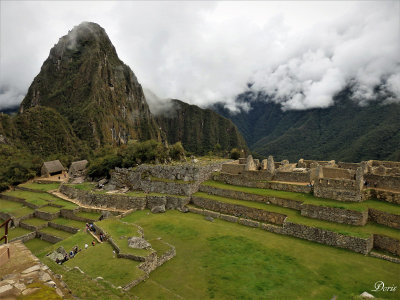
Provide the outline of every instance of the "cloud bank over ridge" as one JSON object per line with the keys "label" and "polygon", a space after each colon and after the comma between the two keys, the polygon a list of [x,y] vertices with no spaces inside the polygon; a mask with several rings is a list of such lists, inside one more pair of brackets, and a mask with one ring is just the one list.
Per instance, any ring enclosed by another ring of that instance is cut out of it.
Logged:
{"label": "cloud bank over ridge", "polygon": [[283,109],[302,109],[331,106],[334,95],[348,85],[352,85],[355,101],[365,104],[376,96],[374,88],[381,83],[388,96],[387,101],[400,102],[400,1],[330,2],[185,2],[75,2],[1,2],[0,109],[8,107],[19,103],[54,43],[76,25],[84,21],[95,21],[107,31],[122,60],[130,66],[143,86],[151,90],[162,99],[177,98],[203,107],[221,101],[234,112],[240,108],[234,99],[237,95],[248,89],[247,83],[252,82],[251,90],[265,92],[272,96],[272,101],[282,103]]}

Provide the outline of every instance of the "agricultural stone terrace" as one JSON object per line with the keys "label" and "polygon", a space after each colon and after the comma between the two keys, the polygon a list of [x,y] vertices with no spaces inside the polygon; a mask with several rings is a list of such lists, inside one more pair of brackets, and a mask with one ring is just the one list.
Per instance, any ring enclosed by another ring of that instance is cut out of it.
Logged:
{"label": "agricultural stone terrace", "polygon": [[[355,164],[299,160],[295,165],[286,161],[278,163],[274,162],[272,157],[260,162],[250,157],[236,161],[205,162],[168,165],[145,165],[130,169],[116,169],[109,180],[60,185],[27,183],[0,195],[0,219],[12,217],[15,227],[10,232],[11,239],[24,241],[39,258],[53,269],[66,276],[94,279],[101,276],[93,288],[104,293],[111,299],[110,292],[122,295],[144,291],[151,294],[148,282],[165,273],[170,263],[183,266],[187,262],[181,261],[183,243],[190,237],[183,228],[177,229],[179,222],[194,222],[201,228],[205,221],[212,225],[253,230],[247,234],[272,238],[271,234],[284,241],[311,243],[309,247],[326,247],[341,248],[347,256],[354,252],[377,258],[379,262],[395,266],[396,270],[400,261],[400,206],[396,200],[400,191],[395,184],[399,176],[396,163],[372,161]],[[61,267],[50,260],[46,254],[53,253],[61,246],[68,250],[76,244],[82,245],[98,238],[100,231],[106,237],[106,241],[81,253]],[[83,231],[85,222],[94,222],[97,235],[93,236]],[[143,239],[145,248],[134,249],[129,247],[132,238]],[[180,294],[180,288],[175,287],[173,291],[165,289],[169,298]],[[165,220],[159,225],[140,221],[145,220]],[[98,261],[92,256],[101,256],[105,264],[97,267]],[[394,184],[392,189],[384,182],[386,177]],[[72,279],[71,284],[79,291],[79,285]],[[83,273],[68,270],[77,266]],[[184,258],[194,263],[195,256]],[[222,260],[227,255],[217,251]]]}

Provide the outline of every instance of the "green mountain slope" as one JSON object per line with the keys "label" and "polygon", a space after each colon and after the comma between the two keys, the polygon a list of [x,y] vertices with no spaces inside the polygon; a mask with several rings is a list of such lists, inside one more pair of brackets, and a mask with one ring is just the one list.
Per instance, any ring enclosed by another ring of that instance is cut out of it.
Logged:
{"label": "green mountain slope", "polygon": [[78,139],[73,131],[71,126],[66,119],[61,116],[58,112],[51,108],[38,106],[30,109],[24,113],[13,116],[4,115],[0,116],[0,134],[5,137],[6,144],[18,147],[20,149],[24,149],[33,154],[43,157],[48,157],[54,154],[64,154],[77,155],[85,149],[87,149],[82,141]]}
{"label": "green mountain slope", "polygon": [[168,142],[172,144],[176,142],[181,141],[186,150],[198,154],[202,155],[214,150],[217,144],[221,145],[219,149],[228,151],[233,148],[237,148],[247,150],[245,141],[235,125],[230,120],[223,117],[209,109],[202,109],[197,106],[188,104],[178,100],[172,100],[174,105],[175,110],[168,114],[160,115],[156,116],[156,121],[166,133]]}
{"label": "green mountain slope", "polygon": [[151,114],[141,87],[131,69],[118,58],[116,51],[103,28],[94,23],[85,22],[75,27],[52,48],[49,56],[43,64],[40,73],[36,76],[27,93],[20,107],[21,113],[34,106],[47,106],[55,109],[70,122],[74,131],[79,138],[88,142],[91,147],[96,147],[109,143],[124,144],[130,139],[146,140],[151,138],[160,139],[160,132],[156,123]]}
{"label": "green mountain slope", "polygon": [[264,156],[273,155],[278,159],[288,159],[294,162],[300,158],[325,160],[330,159],[353,162],[371,159],[390,160],[400,160],[400,104],[382,104],[381,100],[372,102],[365,106],[360,106],[351,100],[349,91],[345,90],[335,97],[335,105],[324,109],[314,109],[302,111],[281,111],[280,105],[270,102],[265,95],[258,95],[256,100],[250,101],[252,95],[246,94],[240,96],[238,101],[249,101],[253,107],[248,113],[244,112],[232,115],[220,105],[215,106],[214,109],[234,122],[242,133],[252,151]]}

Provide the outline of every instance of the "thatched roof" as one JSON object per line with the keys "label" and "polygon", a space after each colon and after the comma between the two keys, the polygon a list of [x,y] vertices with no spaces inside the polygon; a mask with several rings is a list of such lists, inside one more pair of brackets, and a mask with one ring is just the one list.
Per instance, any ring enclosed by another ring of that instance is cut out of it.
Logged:
{"label": "thatched roof", "polygon": [[72,163],[69,170],[71,172],[81,171],[85,169],[88,163],[88,161],[86,160],[82,160],[80,161],[72,162]]}
{"label": "thatched roof", "polygon": [[59,172],[64,170],[64,168],[60,161],[59,160],[56,160],[52,161],[44,162],[43,166],[45,167],[48,173],[52,173]]}

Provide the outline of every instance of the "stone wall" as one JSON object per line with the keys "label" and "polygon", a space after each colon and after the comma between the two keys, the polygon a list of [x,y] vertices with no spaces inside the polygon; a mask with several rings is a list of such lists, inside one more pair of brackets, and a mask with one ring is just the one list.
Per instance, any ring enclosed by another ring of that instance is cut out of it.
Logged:
{"label": "stone wall", "polygon": [[43,211],[35,210],[34,215],[36,217],[45,220],[49,221],[59,217],[60,216],[60,212],[56,212],[52,213]]}
{"label": "stone wall", "polygon": [[59,242],[62,241],[62,238],[51,235],[40,231],[37,232],[37,237],[43,240],[54,244]]}
{"label": "stone wall", "polygon": [[285,234],[307,240],[336,247],[341,248],[347,249],[352,251],[364,254],[368,254],[373,246],[373,237],[365,239],[357,237],[349,236],[326,230],[318,228],[305,225],[288,222],[285,222],[283,226]]}
{"label": "stone wall", "polygon": [[369,199],[377,199],[383,201],[400,205],[400,190],[399,192],[395,192],[384,190],[371,189],[367,189],[366,192],[366,198]]}
{"label": "stone wall", "polygon": [[[224,173],[217,173],[212,176],[213,180],[233,185],[250,187],[277,190],[294,192],[307,193],[311,192],[311,187],[305,185],[301,185],[293,183],[288,183],[273,181],[263,181],[249,180],[246,174],[239,175],[235,175]],[[257,171],[261,174],[267,174],[267,172]]]}
{"label": "stone wall", "polygon": [[74,234],[78,232],[79,230],[79,229],[72,227],[64,225],[58,224],[51,222],[48,223],[49,227],[50,227],[64,231]]}
{"label": "stone wall", "polygon": [[188,182],[201,182],[210,178],[211,172],[220,171],[223,163],[228,161],[221,161],[212,163],[204,164],[185,163],[173,165],[152,165],[144,164],[134,168],[124,169],[126,168],[115,168],[115,170],[111,172],[110,184],[120,188],[127,187],[133,190],[141,189],[143,187],[142,183],[142,179],[149,176],[152,177],[161,178],[171,180],[182,180]]}
{"label": "stone wall", "polygon": [[232,174],[241,174],[245,169],[245,164],[239,164],[238,161],[235,161],[235,162],[223,164],[222,167],[221,172]]}
{"label": "stone wall", "polygon": [[400,176],[382,176],[368,173],[364,175],[365,180],[372,186],[377,188],[386,189],[394,191],[400,191]]}
{"label": "stone wall", "polygon": [[25,223],[22,221],[19,223],[19,227],[34,231],[37,231],[48,226],[48,224],[46,223],[36,226]]}
{"label": "stone wall", "polygon": [[146,201],[145,197],[137,197],[129,196],[118,194],[100,194],[94,193],[87,191],[76,189],[72,186],[66,185],[65,184],[60,187],[60,192],[66,195],[70,198],[78,200],[81,204],[91,206],[102,208],[112,208],[124,210],[131,209],[139,210],[143,210],[146,206]]}
{"label": "stone wall", "polygon": [[354,179],[355,173],[354,171],[351,171],[347,169],[338,168],[328,167],[322,167],[322,171],[323,175],[324,178],[341,179],[347,179],[351,180]]}
{"label": "stone wall", "polygon": [[400,229],[400,215],[391,214],[386,212],[381,211],[369,208],[368,211],[369,216],[369,220],[373,221],[379,224],[387,226],[393,228]]}
{"label": "stone wall", "polygon": [[162,193],[178,195],[182,195],[189,196],[194,193],[197,192],[200,182],[193,183],[166,181],[158,181],[153,179],[151,180],[141,180],[139,189],[147,193]]}
{"label": "stone wall", "polygon": [[88,223],[92,222],[93,220],[75,215],[75,213],[74,212],[79,210],[78,208],[73,210],[67,209],[61,209],[60,212],[60,216],[61,216],[68,219],[79,221],[83,222]]}
{"label": "stone wall", "polygon": [[0,210],[0,218],[4,220],[6,220],[10,218],[12,219],[14,226],[18,227],[21,221],[22,221],[26,219],[31,218],[35,215],[34,214],[33,212],[29,214],[19,217],[18,218],[11,215],[12,214],[1,212]]}
{"label": "stone wall", "polygon": [[360,164],[358,163],[352,163],[342,162],[338,162],[337,164],[339,168],[352,170],[356,171],[359,166],[360,168]]}
{"label": "stone wall", "polygon": [[243,217],[264,222],[276,224],[282,224],[286,216],[282,214],[271,212],[265,210],[254,208],[233,204],[221,202],[214,200],[207,199],[195,196],[192,196],[192,200],[193,204],[199,207],[210,210],[239,217]]}
{"label": "stone wall", "polygon": [[308,172],[281,172],[277,171],[274,175],[272,180],[274,181],[293,182],[299,182],[303,183],[305,182],[309,183],[310,181],[310,173]]}
{"label": "stone wall", "polygon": [[315,182],[314,187],[314,195],[317,197],[332,199],[342,201],[348,201],[359,202],[364,200],[364,194],[360,192],[356,185],[355,180],[351,180],[343,179],[342,180],[336,179],[328,179],[322,178]]}
{"label": "stone wall", "polygon": [[226,189],[221,189],[205,185],[200,185],[200,191],[219,196],[230,198],[238,199],[242,200],[269,203],[284,207],[300,210],[302,202],[298,201],[285,199],[269,196],[264,196],[247,193],[239,191],[235,191]]}
{"label": "stone wall", "polygon": [[383,250],[395,255],[400,256],[400,241],[396,239],[387,236],[376,234],[373,235],[373,241],[374,239],[373,245],[374,249]]}
{"label": "stone wall", "polygon": [[301,215],[304,216],[317,219],[326,220],[332,222],[354,225],[363,226],[367,223],[368,219],[368,211],[361,212],[350,210],[338,208],[330,207],[319,206],[308,204],[301,204]]}
{"label": "stone wall", "polygon": [[384,161],[372,160],[371,163],[372,166],[375,167],[379,166],[383,166],[387,168],[400,168],[400,162],[388,161]]}
{"label": "stone wall", "polygon": [[9,242],[20,241],[24,243],[30,240],[35,238],[37,234],[35,231],[33,232],[31,232],[26,234],[22,236],[17,237],[7,242]]}
{"label": "stone wall", "polygon": [[[151,208],[155,206],[164,205],[166,209],[180,209],[190,202],[190,197],[183,197],[170,195],[160,196],[153,196],[137,197],[119,194],[99,194],[88,191],[80,190],[68,185],[63,185],[60,187],[60,191],[69,197],[78,200],[81,204],[93,206],[101,208],[112,208],[124,210],[132,209],[137,210],[142,210],[146,208]],[[65,216],[65,213],[61,214]]]}

